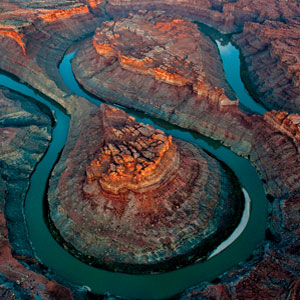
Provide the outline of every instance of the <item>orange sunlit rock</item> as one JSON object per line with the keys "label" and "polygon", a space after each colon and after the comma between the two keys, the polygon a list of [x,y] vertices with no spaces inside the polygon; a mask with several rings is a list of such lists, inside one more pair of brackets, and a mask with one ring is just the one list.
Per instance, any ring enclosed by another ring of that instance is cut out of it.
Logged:
{"label": "orange sunlit rock", "polygon": [[[142,273],[163,271],[181,266],[198,257],[208,255],[204,237],[211,236],[214,242],[224,238],[231,229],[233,222],[238,222],[241,211],[241,191],[235,187],[233,174],[216,160],[200,149],[191,144],[164,134],[163,131],[137,121],[122,110],[103,104],[99,108],[80,120],[80,133],[70,135],[69,146],[62,161],[64,165],[63,172],[55,172],[58,181],[49,194],[49,201],[51,208],[51,217],[60,232],[66,233],[65,237],[81,254],[93,257],[93,261],[113,270]],[[191,255],[191,249],[196,248],[200,250]]]}
{"label": "orange sunlit rock", "polygon": [[[178,157],[176,145],[172,143],[172,138],[165,136],[163,132],[159,130],[155,130],[151,125],[146,125],[136,122],[134,118],[130,117],[121,111],[108,106],[102,106],[102,114],[104,115],[105,129],[104,143],[95,159],[91,161],[90,166],[86,169],[87,177],[87,184],[94,184],[94,181],[99,182],[102,188],[108,192],[117,193],[128,190],[138,191],[145,190],[149,187],[154,188],[155,184],[159,184],[169,171],[178,167]],[[126,125],[122,127],[117,126],[120,115],[124,119]],[[91,190],[89,187],[85,186],[85,190]]]}
{"label": "orange sunlit rock", "polygon": [[88,0],[89,4],[91,8],[97,8],[102,1],[103,3],[103,0]]}
{"label": "orange sunlit rock", "polygon": [[12,31],[6,30],[2,28],[0,28],[0,35],[4,35],[15,40],[21,48],[24,54],[26,54],[26,49],[25,44],[23,40],[24,36],[23,34]]}
{"label": "orange sunlit rock", "polygon": [[81,6],[67,9],[63,9],[49,10],[49,12],[46,10],[40,11],[44,14],[42,14],[38,17],[42,18],[45,22],[54,22],[60,20],[60,19],[64,19],[72,17],[73,15],[89,13],[89,11],[88,6],[84,5],[86,6]]}
{"label": "orange sunlit rock", "polygon": [[156,23],[155,28],[156,29],[158,29],[163,32],[168,32],[168,33],[173,30],[174,31],[179,30],[176,28],[180,27],[177,25],[184,23],[184,20],[180,19],[175,19],[168,22],[160,22]]}
{"label": "orange sunlit rock", "polygon": [[178,86],[182,86],[186,85],[189,81],[180,75],[175,73],[171,73],[161,69],[157,68],[155,68],[154,71],[155,76],[157,80],[160,80],[170,84],[173,84]]}
{"label": "orange sunlit rock", "polygon": [[108,44],[100,43],[96,43],[94,39],[93,44],[96,50],[99,55],[110,56],[114,56],[115,54],[113,46]]}
{"label": "orange sunlit rock", "polygon": [[272,125],[281,132],[287,135],[294,140],[295,144],[299,150],[300,148],[300,115],[298,114],[288,114],[287,112],[275,111],[273,110],[270,112],[265,113],[264,118],[266,121]]}

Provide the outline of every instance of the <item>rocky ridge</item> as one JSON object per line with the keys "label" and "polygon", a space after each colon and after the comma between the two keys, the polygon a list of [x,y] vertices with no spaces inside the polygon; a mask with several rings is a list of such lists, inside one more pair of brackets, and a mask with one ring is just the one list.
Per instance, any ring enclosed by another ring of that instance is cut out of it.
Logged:
{"label": "rocky ridge", "polygon": [[[138,123],[133,119],[121,114],[118,110],[106,109],[105,113],[102,113],[103,125],[105,129],[104,142],[98,155],[90,164],[86,169],[87,179],[87,183],[83,189],[86,194],[91,195],[94,186],[100,187],[107,192],[119,194],[124,190],[144,190],[151,189],[155,186],[159,187],[159,184],[173,168],[177,168],[175,160],[178,160],[176,149],[176,145],[172,143],[172,136],[166,137],[162,131],[156,130],[151,126]],[[113,113],[115,115],[111,121]]]}
{"label": "rocky ridge", "polygon": [[[266,241],[257,252],[256,256],[248,264],[244,264],[242,268],[232,272],[234,276],[224,277],[224,282],[229,281],[228,285],[234,289],[239,286],[247,285],[249,290],[254,291],[251,297],[259,291],[271,300],[283,290],[293,293],[289,287],[296,279],[299,272],[297,263],[289,275],[281,282],[274,285],[265,283],[277,276],[275,272],[277,267],[273,258],[281,253],[287,253],[280,256],[283,260],[284,256],[287,261],[294,261],[297,257],[289,255],[288,251],[295,251],[297,244],[295,238],[287,250],[286,247],[285,230],[279,230],[282,220],[278,217],[281,213],[279,203],[291,203],[296,200],[299,192],[298,148],[297,131],[296,129],[298,116],[292,115],[282,125],[279,119],[280,114],[287,116],[287,114],[276,112],[268,113],[263,117],[255,115],[247,115],[238,110],[234,105],[222,111],[219,106],[203,101],[194,102],[185,100],[184,105],[177,105],[175,109],[169,110],[165,103],[157,108],[158,104],[152,100],[152,93],[145,89],[140,92],[146,92],[140,102],[132,101],[132,98],[136,99],[134,94],[126,101],[126,105],[130,106],[183,127],[188,128],[221,141],[239,155],[247,157],[256,168],[264,183],[266,192],[272,203],[270,207],[269,226]],[[118,90],[114,89],[111,97],[115,102],[123,101],[126,94],[126,88]],[[119,76],[122,72],[116,72],[117,76],[112,79],[120,85],[128,80],[127,76]],[[94,90],[87,88],[91,93],[100,93],[101,82],[93,85]],[[265,265],[270,263],[269,273],[265,274]],[[81,81],[82,86],[88,87],[89,83]],[[245,276],[249,270],[253,270],[250,277]],[[237,294],[240,298],[243,292],[240,288]],[[87,45],[85,55],[93,54],[87,50]],[[145,99],[151,99],[147,104],[145,106]],[[283,244],[275,244],[282,239]],[[212,291],[217,298],[215,291],[214,285]],[[74,66],[75,73],[78,66]],[[85,65],[86,68],[92,67]],[[208,295],[199,293],[199,295]]]}
{"label": "rocky ridge", "polygon": [[76,3],[72,3],[63,0],[54,3],[55,5],[43,1],[39,3],[25,2],[16,2],[12,6],[6,3],[0,4],[0,9],[2,12],[0,15],[0,49],[2,56],[0,63],[0,68],[8,73],[12,74],[42,93],[54,100],[70,113],[75,109],[73,105],[78,99],[72,95],[61,79],[58,68],[58,64],[69,47],[74,44],[77,40],[90,34],[95,30],[97,22],[104,19],[100,1],[80,1]]}
{"label": "rocky ridge", "polygon": [[298,1],[264,0],[195,0],[191,1],[187,0],[170,0],[166,1],[156,0],[152,1],[124,0],[108,0],[106,8],[109,13],[114,17],[127,15],[130,12],[136,12],[139,10],[164,10],[171,14],[179,14],[188,18],[202,22],[215,28],[224,33],[231,33],[239,31],[243,28],[244,23],[248,21],[252,21],[260,23],[266,20],[285,21],[299,17],[300,8]]}

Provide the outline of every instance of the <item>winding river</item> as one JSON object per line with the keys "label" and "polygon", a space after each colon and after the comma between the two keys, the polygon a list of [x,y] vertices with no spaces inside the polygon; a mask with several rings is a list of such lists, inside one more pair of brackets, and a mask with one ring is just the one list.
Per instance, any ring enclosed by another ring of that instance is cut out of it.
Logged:
{"label": "winding river", "polygon": [[[139,121],[150,124],[163,130],[168,134],[198,145],[228,165],[237,176],[243,189],[246,200],[245,210],[240,224],[233,234],[215,250],[207,261],[195,264],[173,271],[161,274],[151,275],[131,275],[106,271],[98,269],[83,263],[71,255],[57,243],[48,230],[44,216],[43,200],[49,175],[66,141],[70,119],[57,107],[36,93],[30,88],[4,75],[0,75],[1,84],[28,96],[32,97],[48,106],[55,115],[57,122],[53,132],[53,139],[47,152],[33,174],[25,205],[26,220],[31,241],[37,256],[43,264],[51,269],[62,278],[77,285],[88,286],[95,294],[113,294],[125,297],[144,299],[160,299],[172,296],[202,281],[208,281],[214,279],[236,264],[248,258],[256,246],[264,239],[267,219],[267,203],[262,184],[255,170],[247,160],[236,155],[227,148],[217,142],[193,132],[191,132],[131,110],[126,110]],[[227,80],[237,94],[242,104],[252,111],[262,114],[265,110],[248,95],[240,78],[240,70],[239,51],[230,43],[226,45],[217,40],[219,49],[223,62]],[[102,102],[90,96],[81,89],[74,78],[71,67],[71,61],[75,52],[66,55],[60,65],[60,73],[66,85],[74,93],[84,97],[98,105]]]}

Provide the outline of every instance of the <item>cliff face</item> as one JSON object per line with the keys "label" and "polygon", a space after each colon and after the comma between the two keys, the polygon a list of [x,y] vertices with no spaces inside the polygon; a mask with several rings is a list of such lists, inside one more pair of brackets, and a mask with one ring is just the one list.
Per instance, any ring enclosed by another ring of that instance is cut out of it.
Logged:
{"label": "cliff face", "polygon": [[[2,282],[1,283],[0,295],[1,299],[8,299],[7,297],[16,297],[23,299],[30,297],[50,297],[51,294],[56,294],[68,299],[72,297],[71,292],[62,286],[31,270],[35,270],[39,269],[39,264],[33,257],[30,242],[27,233],[23,212],[23,206],[27,189],[28,189],[30,176],[34,169],[36,164],[44,154],[49,144],[51,137],[51,118],[38,106],[22,96],[6,89],[0,89],[0,166],[0,266]],[[22,263],[27,264],[26,268]],[[8,239],[9,234],[10,242]]]}
{"label": "cliff face", "polygon": [[[50,217],[67,244],[71,244],[86,259],[105,268],[129,272],[158,272],[179,267],[206,255],[225,237],[229,235],[239,220],[243,203],[241,191],[236,184],[233,174],[228,170],[223,168],[220,163],[199,149],[185,142],[165,136],[163,132],[150,126],[139,123],[133,118],[118,109],[102,104],[100,112],[96,111],[81,121],[79,136],[69,139],[61,161],[53,172],[49,193]],[[64,169],[62,174],[55,170]]]}
{"label": "cliff face", "polygon": [[236,107],[238,102],[232,101],[227,97],[234,98],[234,94],[225,81],[221,64],[217,57],[218,53],[215,45],[206,37],[201,34],[195,24],[177,17],[168,17],[159,12],[141,13],[128,18],[104,23],[101,28],[97,30],[93,39],[82,45],[76,55],[73,66],[74,73],[77,79],[87,90],[108,101],[116,102],[127,106],[131,106],[149,113],[147,108],[151,106],[171,114],[175,108],[196,104],[202,107],[214,107],[222,111],[228,106]]}
{"label": "cliff face", "polygon": [[295,112],[299,111],[300,105],[300,48],[299,40],[300,30],[300,25],[299,21],[291,21],[287,23],[271,21],[267,21],[262,24],[252,23],[246,23],[242,33],[234,37],[234,39],[241,49],[247,68],[247,75],[251,81],[256,93],[259,97],[267,106],[286,110],[291,112]]}

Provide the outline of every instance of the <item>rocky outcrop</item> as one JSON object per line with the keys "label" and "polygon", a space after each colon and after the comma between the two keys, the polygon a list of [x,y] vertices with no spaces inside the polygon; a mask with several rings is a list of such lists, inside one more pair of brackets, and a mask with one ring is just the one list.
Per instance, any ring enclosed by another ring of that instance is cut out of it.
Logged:
{"label": "rocky outcrop", "polygon": [[196,104],[204,108],[213,107],[223,111],[230,107],[237,107],[238,101],[232,101],[227,97],[234,98],[234,94],[225,81],[216,46],[211,41],[208,37],[202,35],[195,24],[177,17],[168,17],[160,12],[140,13],[136,15],[132,15],[127,19],[103,23],[101,28],[97,30],[93,39],[82,45],[76,55],[73,65],[73,71],[78,81],[90,92],[105,100],[136,108],[149,113],[151,105],[157,110],[165,111],[169,113],[180,107]]}
{"label": "rocky outcrop", "polygon": [[[155,116],[221,141],[236,153],[248,158],[256,168],[264,184],[267,195],[271,202],[270,206],[269,225],[266,235],[267,239],[263,245],[255,252],[254,257],[240,267],[223,276],[219,285],[209,285],[205,284],[184,295],[183,297],[192,297],[199,292],[199,296],[220,299],[226,295],[230,298],[232,294],[242,298],[243,292],[251,299],[256,299],[258,293],[267,299],[275,299],[283,290],[292,295],[297,295],[297,284],[296,280],[299,273],[299,266],[295,263],[293,268],[286,267],[290,262],[292,265],[297,256],[288,253],[296,253],[298,248],[295,237],[298,233],[295,231],[290,233],[294,238],[288,249],[286,246],[290,240],[281,225],[284,221],[281,216],[282,212],[281,204],[287,203],[288,209],[292,209],[292,203],[297,203],[297,196],[300,192],[299,177],[300,172],[299,168],[298,139],[298,116],[294,114],[290,115],[283,112],[269,112],[265,116],[247,115],[240,111],[234,106],[228,106],[226,110],[221,110],[219,105],[207,105],[210,101],[184,101],[184,105],[177,105],[172,109],[168,109],[169,101],[163,101],[159,108],[157,102],[153,101],[153,89],[151,93],[145,87],[140,87],[139,94],[147,92],[138,102],[135,93],[127,94],[129,73],[123,76],[121,72],[132,72],[133,76],[156,76],[145,72],[144,66],[150,63],[143,56],[138,58],[138,64],[134,64],[129,60],[129,67],[123,64],[119,70],[115,64],[119,64],[121,51],[112,55],[107,53],[113,53],[121,43],[107,43],[108,40],[119,40],[114,36],[115,31],[110,35],[111,26],[107,30],[108,38],[103,40],[107,46],[102,48],[105,53],[98,53],[95,46],[100,40],[94,40],[94,47],[91,42],[78,53],[76,65],[74,68],[75,74],[81,66],[90,72],[85,75],[90,84],[92,75],[102,79],[91,85],[87,84],[77,76],[78,80],[91,92],[100,95],[100,87],[104,81],[106,88],[111,87],[101,75],[107,66],[111,66],[110,71],[110,79],[120,85],[122,81],[126,82],[122,89],[111,88],[110,99],[118,103],[137,108]],[[281,268],[281,273],[286,274],[279,283],[275,283],[278,277],[277,268]],[[91,65],[99,66],[100,76],[96,71],[92,71]],[[84,63],[85,57],[89,57],[91,55],[90,65]],[[177,91],[185,85],[177,83]],[[169,82],[167,86],[174,87],[174,83]],[[100,96],[106,96],[103,88]],[[284,264],[278,264],[277,260],[282,260]],[[103,36],[98,31],[96,36]],[[100,60],[104,57],[106,64]],[[133,17],[128,18],[128,24]]]}
{"label": "rocky outcrop", "polygon": [[97,156],[86,169],[87,182],[83,189],[87,195],[97,196],[100,188],[108,193],[119,194],[126,190],[141,191],[146,191],[149,189],[159,188],[161,182],[165,180],[171,170],[178,168],[178,160],[177,147],[172,141],[172,136],[166,137],[161,130],[156,130],[151,126],[139,123],[117,110],[110,109],[105,109],[101,116],[103,120],[103,127],[105,131],[103,138],[104,142]]}
{"label": "rocky outcrop", "polygon": [[181,16],[190,18],[196,20],[200,21],[206,24],[217,28],[223,32],[231,32],[235,30],[234,22],[234,18],[231,12],[227,13],[222,13],[220,9],[215,9],[213,1],[203,0],[198,1],[178,0],[173,0],[163,1],[159,0],[149,1],[144,1],[128,0],[124,1],[114,0],[108,0],[106,8],[109,14],[115,17],[120,15],[124,16],[131,12],[137,12],[140,10],[163,10],[169,13],[174,14],[180,14]]}
{"label": "rocky outcrop", "polygon": [[294,143],[298,150],[299,150],[300,140],[300,116],[297,114],[289,114],[285,112],[271,111],[272,112],[267,112],[264,116],[264,118],[267,122],[271,124],[277,129],[281,132],[293,139]]}
{"label": "rocky outcrop", "polygon": [[163,132],[150,126],[139,123],[133,118],[118,109],[102,104],[100,111],[95,111],[81,121],[80,136],[69,139],[62,159],[54,170],[50,185],[49,196],[50,218],[71,251],[73,246],[85,260],[109,269],[130,272],[156,272],[173,269],[205,256],[223,239],[230,234],[239,221],[243,205],[243,197],[232,173],[225,167],[204,152],[185,142],[165,136]]}
{"label": "rocky outcrop", "polygon": [[265,105],[271,108],[283,109],[292,112],[298,112],[300,109],[300,49],[299,44],[300,26],[300,22],[291,20],[286,23],[273,21],[267,21],[262,24],[252,23],[246,23],[241,34],[234,36],[235,41],[241,49],[244,59],[245,67],[247,71],[246,76],[246,80],[250,80],[249,84],[252,86],[254,92]]}
{"label": "rocky outcrop", "polygon": [[51,122],[50,112],[44,107],[38,104],[32,102],[17,93],[2,88],[0,91],[0,161],[0,274],[1,282],[0,299],[9,299],[10,295],[14,298],[23,299],[40,297],[46,299],[50,299],[53,294],[59,295],[65,299],[71,299],[72,297],[70,290],[49,279],[44,276],[33,271],[40,268],[38,262],[34,259],[27,231],[23,213],[23,206],[27,189],[29,185],[29,180],[37,162],[41,159],[48,147],[51,137]]}

